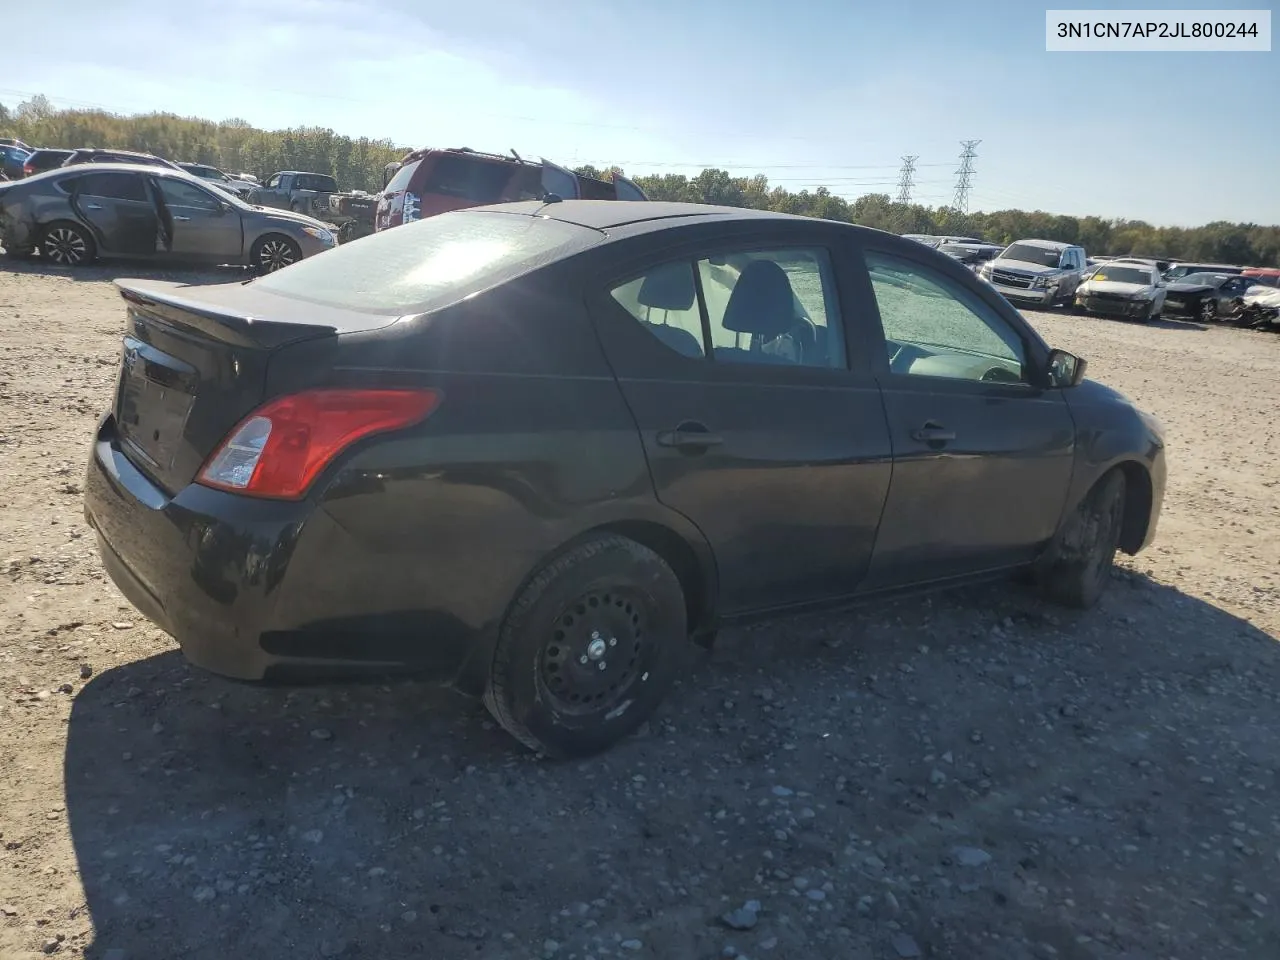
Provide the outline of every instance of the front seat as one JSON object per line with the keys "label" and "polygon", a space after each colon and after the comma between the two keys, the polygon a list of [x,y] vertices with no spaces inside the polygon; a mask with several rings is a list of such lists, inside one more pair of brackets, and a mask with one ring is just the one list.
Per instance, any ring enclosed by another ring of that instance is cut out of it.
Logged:
{"label": "front seat", "polygon": [[[783,269],[772,260],[754,260],[743,270],[730,296],[722,322],[724,330],[751,335],[750,352],[754,361],[802,364],[817,348],[816,329],[811,320],[797,315],[797,301],[789,279]],[[742,351],[736,348],[716,348],[717,356],[731,355]]]}
{"label": "front seat", "polygon": [[[654,310],[685,312],[693,308],[696,298],[696,292],[691,271],[688,262],[681,261],[656,267],[645,276],[637,295],[637,302],[648,309],[650,316]],[[648,320],[646,325],[650,332],[670,348],[687,357],[700,358],[704,355],[701,341],[687,330],[664,323],[658,323]]]}

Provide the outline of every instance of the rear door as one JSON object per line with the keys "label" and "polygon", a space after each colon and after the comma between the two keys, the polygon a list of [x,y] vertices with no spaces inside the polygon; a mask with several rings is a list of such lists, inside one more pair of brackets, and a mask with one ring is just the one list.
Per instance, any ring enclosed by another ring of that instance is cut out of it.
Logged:
{"label": "rear door", "polygon": [[867,568],[891,473],[891,446],[879,392],[861,351],[846,352],[838,232],[815,225],[711,239],[635,259],[611,271],[591,300],[603,346],[641,433],[658,499],[696,523],[715,551],[721,609],[728,615],[819,602],[853,593]]}
{"label": "rear door", "polygon": [[136,172],[98,171],[75,177],[71,184],[71,204],[76,213],[90,228],[101,251],[115,255],[134,257],[155,255],[158,249],[159,227],[158,212],[146,184],[144,175]]}
{"label": "rear door", "polygon": [[163,176],[151,177],[153,191],[157,191],[161,214],[171,238],[169,254],[176,259],[196,259],[223,263],[240,257],[243,250],[241,218],[236,208],[214,196],[213,192],[185,181]]}
{"label": "rear door", "polygon": [[1026,330],[968,284],[909,252],[871,247],[864,251],[872,313],[879,317],[877,365],[895,451],[893,477],[866,588],[875,589],[912,585],[1006,568],[1034,559],[1054,534],[1066,500],[1073,464],[1075,426],[1061,390],[1042,388],[1032,372],[1044,358]]}
{"label": "rear door", "polygon": [[577,176],[571,171],[542,158],[542,185],[547,193],[556,195],[563,200],[578,199],[581,195],[581,191]]}

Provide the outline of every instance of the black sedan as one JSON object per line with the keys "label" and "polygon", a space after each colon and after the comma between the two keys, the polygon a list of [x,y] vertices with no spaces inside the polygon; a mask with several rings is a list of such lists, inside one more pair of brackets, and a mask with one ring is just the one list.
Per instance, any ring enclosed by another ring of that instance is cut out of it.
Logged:
{"label": "black sedan", "polygon": [[1168,316],[1196,319],[1206,323],[1231,315],[1231,303],[1256,283],[1252,278],[1232,274],[1212,273],[1195,273],[1167,285],[1164,314]]}
{"label": "black sedan", "polygon": [[501,725],[530,747],[561,757],[598,751],[639,726],[680,674],[691,642],[709,643],[722,623],[1027,572],[1051,600],[1083,608],[1096,603],[1108,582],[1116,549],[1136,554],[1153,540],[1167,473],[1160,426],[1112,390],[1083,378],[1085,361],[1048,346],[1014,309],[961,264],[916,242],[848,224],[704,205],[567,201],[514,204],[447,213],[346,245],[249,283],[197,288],[157,281],[118,281],[127,315],[117,396],[100,423],[88,465],[84,509],[110,577],[144,614],[172,634],[193,663],[244,680],[423,670],[482,697]]}

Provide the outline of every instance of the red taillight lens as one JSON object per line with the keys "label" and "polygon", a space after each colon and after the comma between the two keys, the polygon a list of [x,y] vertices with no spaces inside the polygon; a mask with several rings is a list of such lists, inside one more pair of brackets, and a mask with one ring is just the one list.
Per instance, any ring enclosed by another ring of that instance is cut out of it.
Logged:
{"label": "red taillight lens", "polygon": [[240,422],[208,460],[197,476],[197,482],[211,487],[265,498],[296,499],[302,497],[318,474],[352,443],[371,435],[412,426],[429,416],[440,403],[440,394],[433,390],[386,390],[320,389],[284,396],[271,401]]}
{"label": "red taillight lens", "polygon": [[34,172],[34,168],[32,164],[28,163],[24,163],[23,170],[25,176],[31,176]]}

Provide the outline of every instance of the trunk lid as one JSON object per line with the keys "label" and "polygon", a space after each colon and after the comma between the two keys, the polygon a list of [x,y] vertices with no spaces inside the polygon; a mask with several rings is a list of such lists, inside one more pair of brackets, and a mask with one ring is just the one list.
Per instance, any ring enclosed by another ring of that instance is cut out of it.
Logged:
{"label": "trunk lid", "polygon": [[263,402],[268,365],[274,353],[292,344],[388,325],[397,317],[335,309],[256,291],[252,283],[196,287],[165,281],[121,280],[115,282],[128,308],[114,408],[119,446],[126,457],[170,496],[190,483],[206,458],[244,416]]}

